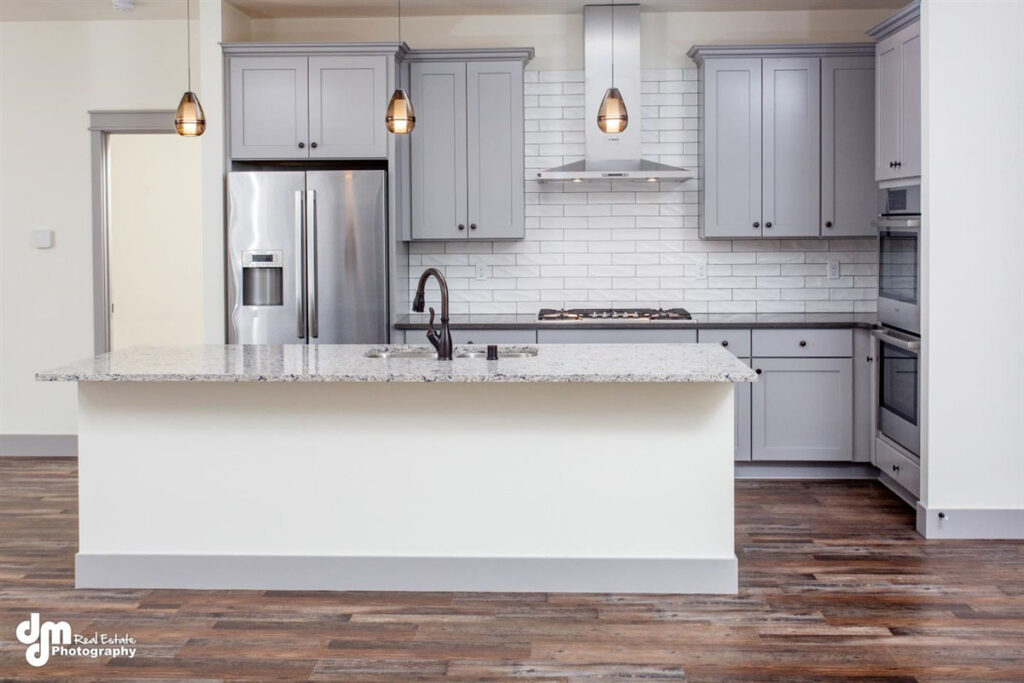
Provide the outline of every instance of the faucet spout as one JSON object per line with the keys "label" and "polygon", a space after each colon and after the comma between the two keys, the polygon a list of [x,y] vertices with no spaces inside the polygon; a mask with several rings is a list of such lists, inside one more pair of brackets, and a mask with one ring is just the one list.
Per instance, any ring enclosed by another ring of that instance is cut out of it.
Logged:
{"label": "faucet spout", "polygon": [[425,307],[425,287],[428,279],[433,276],[438,282],[441,292],[441,324],[439,334],[434,328],[435,311],[430,307],[430,318],[428,324],[427,339],[437,351],[439,360],[452,360],[453,346],[449,324],[449,297],[447,283],[442,273],[435,268],[428,268],[420,275],[412,306],[414,312],[423,312]]}

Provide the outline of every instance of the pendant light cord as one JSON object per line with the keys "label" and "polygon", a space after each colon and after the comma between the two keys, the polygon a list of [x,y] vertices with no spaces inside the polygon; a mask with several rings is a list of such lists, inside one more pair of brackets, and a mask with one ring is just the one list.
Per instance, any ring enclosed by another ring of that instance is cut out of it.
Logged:
{"label": "pendant light cord", "polygon": [[397,0],[398,18],[397,16],[398,22],[398,41],[401,45],[402,39],[402,33],[401,10],[401,0]]}
{"label": "pendant light cord", "polygon": [[612,48],[611,83],[613,89],[615,86],[615,0],[612,0],[611,10],[612,14],[612,40],[611,42]]}
{"label": "pendant light cord", "polygon": [[191,83],[191,60],[190,37],[190,8],[191,0],[186,0],[187,16],[186,24],[187,32],[187,57],[186,61],[187,65],[187,71],[188,91],[192,92]]}

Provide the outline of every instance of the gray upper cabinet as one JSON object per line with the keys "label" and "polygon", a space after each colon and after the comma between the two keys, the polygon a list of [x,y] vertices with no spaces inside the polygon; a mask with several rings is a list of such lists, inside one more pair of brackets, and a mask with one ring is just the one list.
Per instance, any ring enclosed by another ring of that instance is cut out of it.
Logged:
{"label": "gray upper cabinet", "polygon": [[921,173],[921,85],[920,62],[920,25],[917,19],[917,6],[911,5],[889,20],[872,29],[869,34],[879,39],[875,49],[876,69],[876,120],[875,177],[879,182],[918,177]]}
{"label": "gray upper cabinet", "polygon": [[447,57],[439,60],[414,61],[410,68],[410,93],[417,111],[417,125],[411,136],[412,240],[487,239],[522,239],[525,230],[523,73],[524,59],[455,60]]}
{"label": "gray upper cabinet", "polygon": [[467,65],[467,105],[468,205],[469,237],[492,239],[523,238],[525,229],[524,156],[523,68],[520,63],[496,62],[472,62]]}
{"label": "gray upper cabinet", "polygon": [[819,183],[820,145],[820,58],[769,58],[762,61],[763,189],[762,212],[764,237],[811,237],[819,235],[820,195]]}
{"label": "gray upper cabinet", "polygon": [[754,358],[752,365],[760,375],[752,390],[752,460],[757,461],[785,460],[790,461],[851,461],[853,456],[853,417],[852,358]]}
{"label": "gray upper cabinet", "polygon": [[874,154],[872,148],[864,142],[875,138],[875,114],[873,106],[875,82],[875,60],[869,57],[826,57],[821,60],[821,164],[822,235],[828,237],[874,237],[877,233],[871,222],[878,210],[878,190],[873,178]]}
{"label": "gray upper cabinet", "polygon": [[416,110],[417,124],[410,138],[411,146],[412,234],[414,239],[442,240],[464,238],[467,232],[467,191],[466,140],[467,122],[466,64],[462,62],[414,62],[410,68],[410,94]]}
{"label": "gray upper cabinet", "polygon": [[384,119],[388,98],[388,66],[394,60],[384,55],[267,56],[231,56],[229,72],[230,88],[230,156],[234,159],[356,159],[387,158],[388,142]]}
{"label": "gray upper cabinet", "polygon": [[233,57],[230,62],[230,83],[231,157],[238,159],[285,159],[306,158],[308,154],[308,60],[304,57]]}
{"label": "gray upper cabinet", "polygon": [[761,58],[722,58],[708,61],[703,69],[705,170],[702,233],[708,237],[755,237],[761,235],[762,171]]}
{"label": "gray upper cabinet", "polygon": [[699,66],[702,80],[704,177],[698,226],[702,238],[795,238],[874,235],[869,220],[877,211],[870,146],[864,144],[874,130],[873,44],[772,46],[696,46],[687,53]]}
{"label": "gray upper cabinet", "polygon": [[330,56],[309,58],[309,158],[383,158],[387,156],[387,132],[384,121],[390,94],[387,90],[387,59],[383,56]]}

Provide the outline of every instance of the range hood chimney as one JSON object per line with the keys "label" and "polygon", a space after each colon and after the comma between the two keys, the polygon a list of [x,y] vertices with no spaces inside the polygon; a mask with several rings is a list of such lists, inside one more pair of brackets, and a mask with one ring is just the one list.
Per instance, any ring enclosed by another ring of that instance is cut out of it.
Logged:
{"label": "range hood chimney", "polygon": [[[571,181],[619,179],[649,181],[690,179],[694,174],[689,170],[641,159],[642,106],[641,101],[640,6],[632,5],[586,5],[584,10],[585,104],[585,159],[539,172],[535,177],[540,181]],[[629,112],[629,124],[622,133],[604,134],[597,126],[597,113],[606,90],[611,87],[613,58],[615,67],[615,86],[620,90]],[[614,25],[614,42],[611,37]]]}

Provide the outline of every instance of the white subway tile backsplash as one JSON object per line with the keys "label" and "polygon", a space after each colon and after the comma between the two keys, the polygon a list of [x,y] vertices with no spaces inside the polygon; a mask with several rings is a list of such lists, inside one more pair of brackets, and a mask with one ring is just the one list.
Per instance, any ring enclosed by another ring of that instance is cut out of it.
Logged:
{"label": "white subway tile backsplash", "polygon": [[[533,313],[544,307],[683,306],[696,313],[806,312],[874,312],[877,298],[877,242],[869,239],[772,239],[700,240],[697,235],[700,164],[699,80],[696,68],[679,69],[644,69],[640,97],[633,110],[642,113],[642,154],[648,159],[691,168],[699,178],[684,182],[634,183],[537,183],[534,172],[581,159],[585,153],[585,126],[593,124],[584,107],[584,75],[582,71],[526,71],[524,88],[526,161],[526,240],[504,242],[464,241],[412,243],[409,260],[411,288],[424,267],[436,267],[446,272],[454,313]],[[827,279],[827,261],[840,261],[840,279]],[[476,280],[476,265],[485,265],[485,280]],[[430,290],[427,299],[436,305],[437,290]]]}

